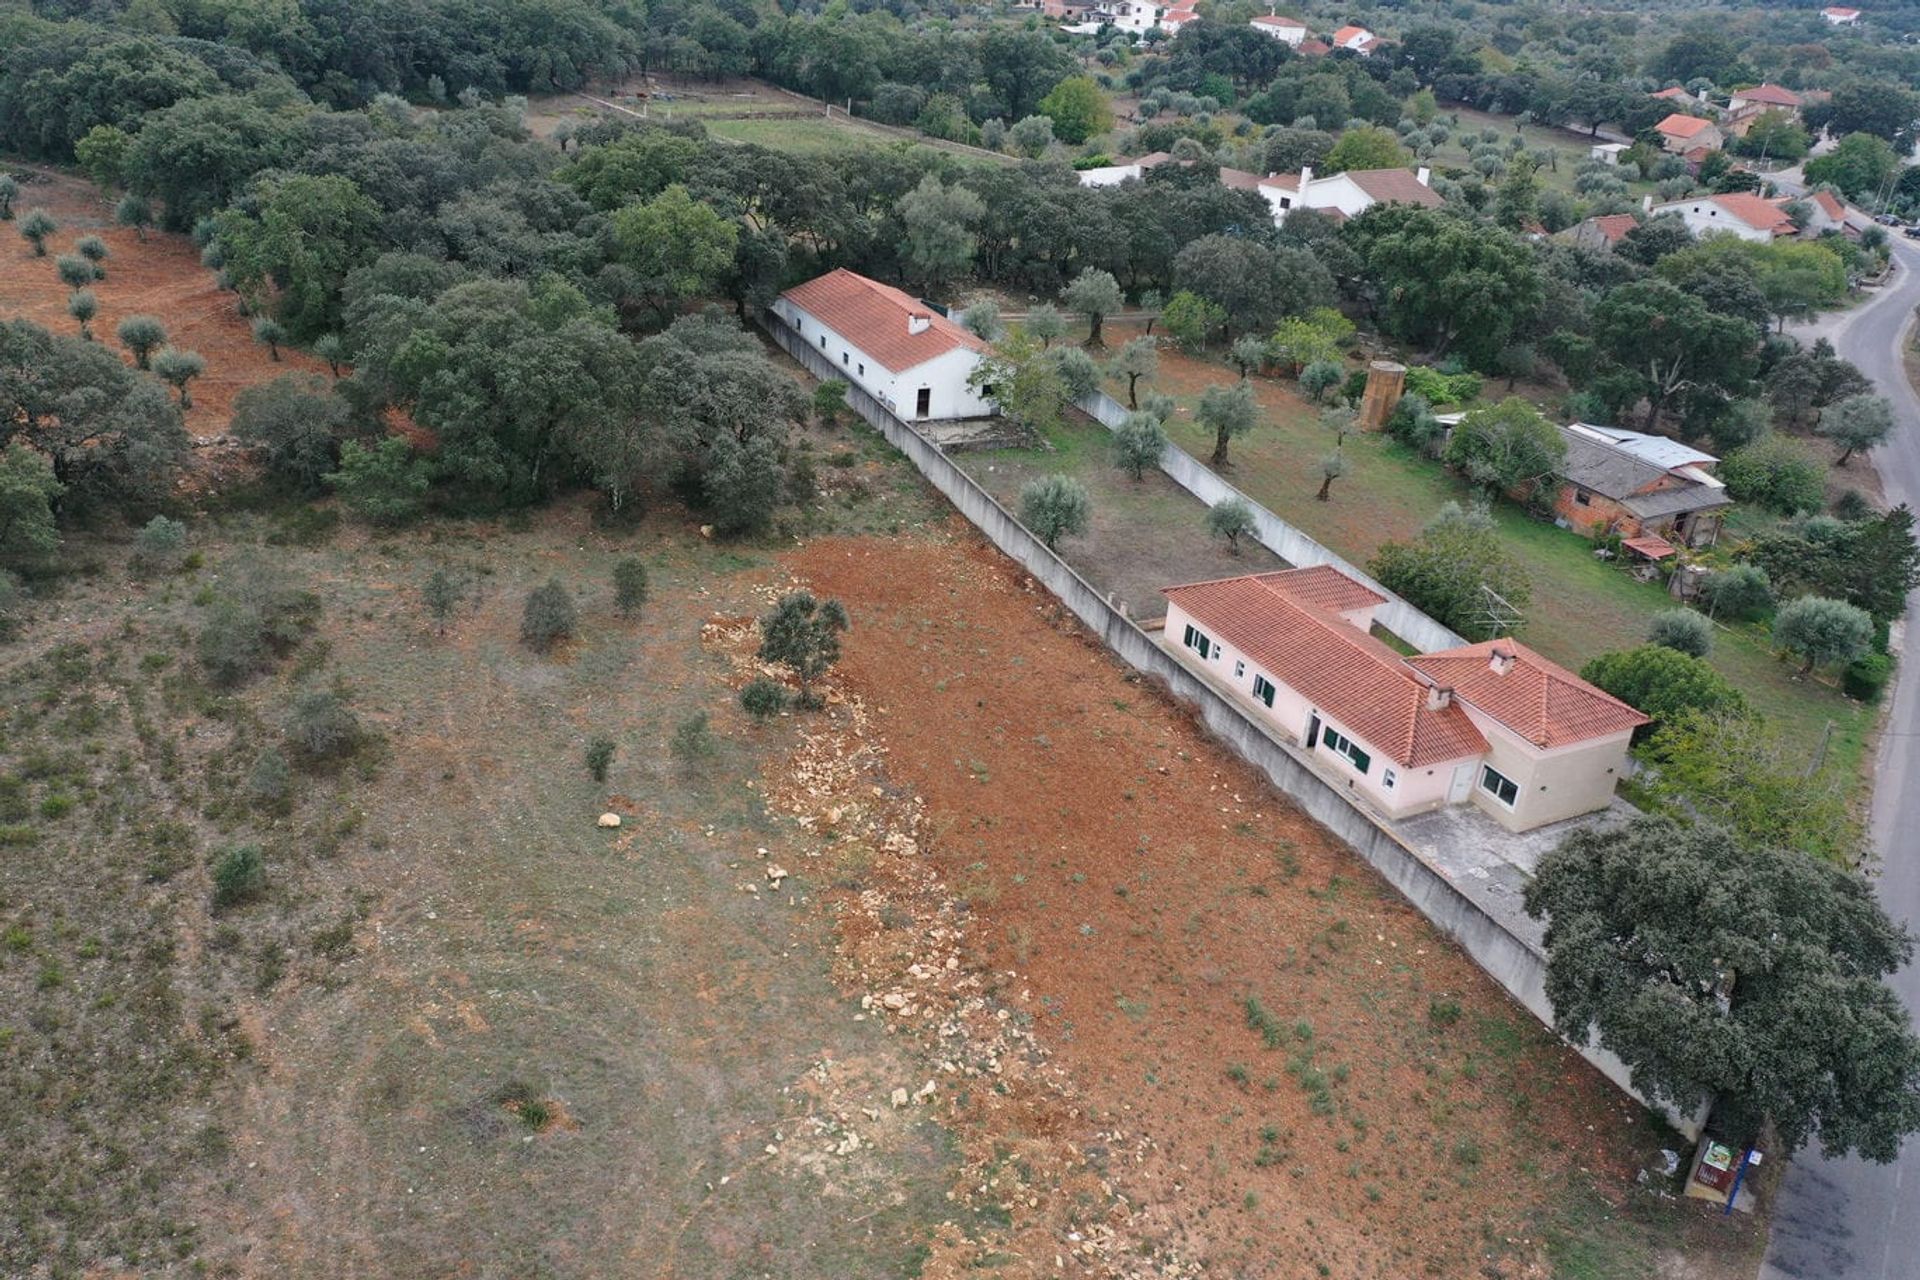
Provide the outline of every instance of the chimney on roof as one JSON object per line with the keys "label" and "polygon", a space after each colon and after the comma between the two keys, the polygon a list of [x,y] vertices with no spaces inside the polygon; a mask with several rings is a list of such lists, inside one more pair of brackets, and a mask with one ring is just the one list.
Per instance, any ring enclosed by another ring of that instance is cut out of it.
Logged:
{"label": "chimney on roof", "polygon": [[1512,652],[1496,647],[1490,651],[1489,662],[1489,668],[1496,676],[1506,676],[1512,669],[1515,662],[1515,656]]}
{"label": "chimney on roof", "polygon": [[1426,705],[1428,710],[1437,712],[1445,709],[1452,704],[1453,692],[1452,688],[1435,685],[1429,685],[1427,692]]}
{"label": "chimney on roof", "polygon": [[917,335],[924,332],[931,327],[931,317],[925,313],[916,311],[909,313],[907,326],[909,335]]}
{"label": "chimney on roof", "polygon": [[1300,171],[1299,185],[1303,195],[1306,189],[1313,179],[1313,169],[1309,166],[1303,166]]}
{"label": "chimney on roof", "polygon": [[1427,166],[1421,166],[1416,172],[1416,179],[1420,186],[1430,186],[1431,169]]}
{"label": "chimney on roof", "polygon": [[1641,208],[1644,213],[1651,213],[1653,205],[1653,195],[1650,193],[1643,196]]}

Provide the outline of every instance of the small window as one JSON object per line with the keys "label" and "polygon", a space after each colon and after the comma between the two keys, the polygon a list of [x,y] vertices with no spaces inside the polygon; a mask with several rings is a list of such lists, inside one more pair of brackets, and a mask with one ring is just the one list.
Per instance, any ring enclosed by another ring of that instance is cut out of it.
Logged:
{"label": "small window", "polygon": [[819,340],[819,345],[822,349],[826,349],[827,341],[825,334],[822,334]]}
{"label": "small window", "polygon": [[1236,679],[1244,676],[1246,665],[1244,660],[1236,660],[1234,667],[1234,676]]}
{"label": "small window", "polygon": [[1196,652],[1203,658],[1211,658],[1216,650],[1211,638],[1189,623],[1185,628],[1183,639],[1185,645]]}
{"label": "small window", "polygon": [[1274,706],[1276,690],[1275,685],[1264,677],[1256,675],[1253,685],[1254,697],[1270,709]]}
{"label": "small window", "polygon": [[843,367],[849,364],[849,352],[843,351],[842,359],[843,363]]}
{"label": "small window", "polygon": [[1483,766],[1480,785],[1482,789],[1494,797],[1505,806],[1511,808],[1516,804],[1518,791],[1517,784],[1494,769],[1490,766]]}
{"label": "small window", "polygon": [[1391,767],[1383,769],[1382,784],[1384,789],[1391,790],[1395,788],[1397,781],[1397,776],[1395,772]]}
{"label": "small window", "polygon": [[858,363],[856,366],[857,372],[860,376],[864,376],[865,372],[864,363]]}
{"label": "small window", "polygon": [[1591,496],[1588,491],[1581,489],[1576,489],[1574,495],[1575,505],[1586,506],[1591,506]]}
{"label": "small window", "polygon": [[1370,754],[1360,747],[1345,735],[1328,726],[1324,731],[1322,741],[1333,753],[1349,761],[1356,771],[1365,776],[1370,767]]}

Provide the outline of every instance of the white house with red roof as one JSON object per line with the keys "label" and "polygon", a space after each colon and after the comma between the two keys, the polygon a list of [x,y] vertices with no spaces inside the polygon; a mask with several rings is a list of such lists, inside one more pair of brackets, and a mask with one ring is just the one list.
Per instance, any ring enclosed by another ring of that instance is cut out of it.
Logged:
{"label": "white house with red roof", "polygon": [[1333,49],[1349,49],[1363,56],[1369,56],[1383,43],[1380,37],[1363,27],[1356,25],[1345,25],[1333,33],[1331,42]]}
{"label": "white house with red roof", "polygon": [[1340,220],[1358,215],[1378,203],[1406,203],[1438,208],[1444,205],[1444,199],[1430,187],[1430,169],[1423,167],[1416,171],[1403,168],[1346,171],[1318,178],[1310,167],[1305,167],[1297,174],[1273,174],[1258,180],[1254,187],[1270,204],[1276,223],[1282,223],[1292,209],[1307,208],[1322,211]]}
{"label": "white house with red roof", "polygon": [[770,309],[839,369],[841,378],[874,396],[903,420],[945,420],[993,415],[995,406],[967,382],[989,347],[982,339],[905,292],[841,268],[780,294]]}
{"label": "white house with red roof", "polygon": [[1821,15],[1830,25],[1841,26],[1848,26],[1855,25],[1861,16],[1862,12],[1856,8],[1832,6],[1821,9]]}
{"label": "white house with red roof", "polygon": [[1678,215],[1696,237],[1712,234],[1730,234],[1749,241],[1767,243],[1777,238],[1796,234],[1797,228],[1779,205],[1749,191],[1691,197],[1646,208],[1649,218],[1669,214]]}
{"label": "white house with red roof", "polygon": [[1374,612],[1386,597],[1329,565],[1166,587],[1168,610],[1161,634],[1163,646],[1236,698],[1254,717],[1307,753],[1322,772],[1392,819],[1473,802],[1510,830],[1522,831],[1606,807],[1624,770],[1631,733],[1648,718],[1510,639],[1405,658],[1370,634]]}
{"label": "white house with red roof", "polygon": [[1779,85],[1764,83],[1750,88],[1735,90],[1730,95],[1729,110],[1737,114],[1750,107],[1783,111],[1797,116],[1804,102],[1800,95]]}
{"label": "white house with red roof", "polygon": [[1254,17],[1249,24],[1253,29],[1296,48],[1305,41],[1309,33],[1307,25],[1299,19],[1275,15]]}

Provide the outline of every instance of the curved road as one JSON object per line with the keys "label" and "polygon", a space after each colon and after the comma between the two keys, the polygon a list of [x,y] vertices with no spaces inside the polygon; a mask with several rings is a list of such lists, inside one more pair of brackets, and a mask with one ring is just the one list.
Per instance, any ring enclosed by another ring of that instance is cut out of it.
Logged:
{"label": "curved road", "polygon": [[[1911,1280],[1920,1274],[1920,1139],[1908,1140],[1897,1163],[1883,1167],[1852,1158],[1832,1162],[1809,1150],[1794,1160],[1784,1178],[1774,1208],[1772,1238],[1759,1280]],[[1805,343],[1826,335],[1842,356],[1856,363],[1894,404],[1897,427],[1893,439],[1873,454],[1889,500],[1920,507],[1920,400],[1904,374],[1900,349],[1907,321],[1920,301],[1920,250],[1896,236],[1894,243],[1900,270],[1871,302],[1795,330]],[[1904,630],[1907,654],[1875,765],[1876,780],[1871,831],[1881,862],[1876,888],[1889,913],[1920,932],[1920,724],[1920,594],[1909,599]],[[1909,1008],[1920,1012],[1920,965],[1909,965],[1891,980]]]}

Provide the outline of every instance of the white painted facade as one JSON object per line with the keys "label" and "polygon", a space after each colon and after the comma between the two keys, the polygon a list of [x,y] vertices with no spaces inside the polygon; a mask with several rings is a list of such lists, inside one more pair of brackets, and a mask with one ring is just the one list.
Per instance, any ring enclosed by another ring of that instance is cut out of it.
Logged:
{"label": "white painted facade", "polygon": [[1303,43],[1309,32],[1305,24],[1289,18],[1279,18],[1270,16],[1266,18],[1255,18],[1250,21],[1249,25],[1261,33],[1295,47]]}
{"label": "white painted facade", "polygon": [[[1628,775],[1628,753],[1631,730],[1558,748],[1539,748],[1461,697],[1460,704],[1488,742],[1489,751],[1475,763],[1470,800],[1509,831],[1523,831],[1605,808],[1611,801],[1618,780]],[[1508,802],[1501,778],[1512,784],[1512,800]]]}
{"label": "white painted facade", "polygon": [[892,371],[784,296],[775,300],[772,309],[804,339],[840,368],[840,377],[872,395],[901,418],[909,420],[939,420],[992,416],[997,410],[991,402],[968,385],[967,379],[981,361],[981,353],[968,347],[957,347],[908,369]]}
{"label": "white painted facade", "polygon": [[[1270,178],[1262,181],[1257,190],[1269,203],[1275,223],[1283,223],[1287,214],[1295,208],[1336,210],[1346,217],[1355,217],[1378,202],[1346,173],[1316,179],[1311,168],[1303,168],[1295,185],[1289,186]],[[1430,185],[1430,168],[1420,167],[1415,176],[1422,186]]]}
{"label": "white painted facade", "polygon": [[1732,234],[1744,240],[1760,243],[1769,243],[1775,238],[1771,229],[1755,227],[1706,197],[1695,197],[1652,206],[1646,211],[1650,217],[1672,214],[1679,216],[1696,238],[1709,234]]}
{"label": "white painted facade", "polygon": [[[1268,672],[1212,630],[1170,602],[1160,642],[1191,668],[1202,671],[1281,737],[1310,754],[1323,775],[1346,786],[1389,817],[1405,817],[1465,800],[1477,774],[1478,755],[1413,767],[1401,766],[1388,752],[1348,732],[1343,724]],[[1207,640],[1208,654],[1204,657],[1186,641],[1190,625]],[[1371,609],[1359,609],[1339,615],[1356,626],[1363,619],[1370,623]],[[1366,763],[1362,770],[1352,753],[1338,749],[1342,740],[1350,742]]]}
{"label": "white painted facade", "polygon": [[1129,179],[1143,179],[1144,168],[1136,162],[1127,164],[1095,167],[1076,171],[1080,185],[1088,187],[1114,186]]}

